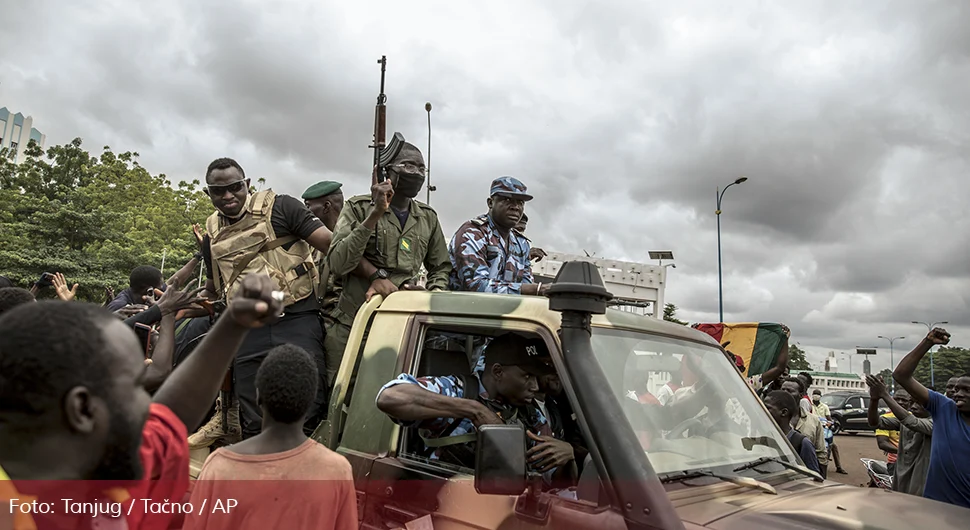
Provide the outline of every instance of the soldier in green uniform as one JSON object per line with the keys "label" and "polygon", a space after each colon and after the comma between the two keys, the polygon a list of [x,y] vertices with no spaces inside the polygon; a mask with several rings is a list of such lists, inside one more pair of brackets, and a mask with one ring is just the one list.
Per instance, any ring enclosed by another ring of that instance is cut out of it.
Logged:
{"label": "soldier in green uniform", "polygon": [[[344,196],[341,190],[342,184],[334,181],[323,181],[310,186],[302,196],[304,203],[311,212],[324,223],[327,228],[333,232],[344,205]],[[313,258],[320,273],[320,284],[317,290],[321,305],[321,309],[326,326],[330,326],[335,322],[331,314],[336,308],[342,286],[330,272],[326,254],[314,249]],[[327,349],[326,354],[326,360],[327,382],[331,385],[336,374],[342,355],[342,351],[331,351]]]}
{"label": "soldier in green uniform", "polygon": [[[428,274],[425,288],[429,290],[445,290],[452,267],[445,238],[436,213],[431,207],[414,200],[425,183],[426,168],[420,149],[405,141],[402,148],[387,165],[387,179],[379,184],[374,174],[370,195],[360,195],[348,199],[336,224],[328,256],[330,271],[342,286],[337,306],[331,313],[331,322],[327,326],[325,345],[328,359],[342,357],[357,310],[376,293],[385,297],[400,289],[423,289],[415,282],[423,263]],[[331,384],[336,373],[328,366],[328,375]]]}

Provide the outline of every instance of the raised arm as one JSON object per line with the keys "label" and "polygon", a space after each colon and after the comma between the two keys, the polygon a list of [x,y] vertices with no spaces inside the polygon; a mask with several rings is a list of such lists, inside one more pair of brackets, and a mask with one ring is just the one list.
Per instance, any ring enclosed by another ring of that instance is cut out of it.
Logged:
{"label": "raised arm", "polygon": [[[870,404],[868,412],[868,421],[870,426],[875,427],[880,427],[884,422],[880,421],[881,419],[878,413],[878,404],[880,399],[884,401],[890,409],[899,423],[903,423],[906,418],[912,413],[903,408],[889,393],[882,379],[872,375],[866,375],[866,381],[870,390]],[[881,427],[890,430],[898,430],[898,424],[895,428]]]}
{"label": "raised arm", "polygon": [[250,328],[261,327],[276,320],[282,308],[282,302],[272,296],[275,283],[268,275],[245,275],[235,298],[198,347],[166,380],[155,394],[154,401],[166,405],[185,425],[190,433],[198,427],[218,392],[228,369]]}
{"label": "raised arm", "polygon": [[915,371],[920,361],[931,347],[939,344],[944,345],[950,341],[950,334],[941,328],[933,328],[918,345],[899,362],[893,373],[893,379],[909,392],[913,399],[925,406],[929,400],[929,391],[913,377]]}

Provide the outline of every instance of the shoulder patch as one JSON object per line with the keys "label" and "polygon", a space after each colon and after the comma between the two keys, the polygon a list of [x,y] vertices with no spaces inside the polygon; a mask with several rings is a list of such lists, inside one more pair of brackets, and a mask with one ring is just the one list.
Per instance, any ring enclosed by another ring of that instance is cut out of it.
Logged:
{"label": "shoulder patch", "polygon": [[474,218],[470,220],[470,224],[471,223],[478,226],[483,226],[486,224],[485,220],[484,220],[480,218]]}
{"label": "shoulder patch", "polygon": [[344,202],[359,202],[366,201],[369,203],[371,199],[371,195],[367,194],[363,194],[361,195],[357,195],[349,198]]}

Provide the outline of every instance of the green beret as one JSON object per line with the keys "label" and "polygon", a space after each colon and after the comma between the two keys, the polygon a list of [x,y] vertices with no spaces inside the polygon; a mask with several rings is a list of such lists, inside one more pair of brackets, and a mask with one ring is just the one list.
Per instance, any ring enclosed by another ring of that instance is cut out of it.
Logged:
{"label": "green beret", "polygon": [[332,181],[322,181],[311,186],[306,190],[302,196],[303,199],[313,199],[326,196],[339,191],[342,185],[341,183]]}

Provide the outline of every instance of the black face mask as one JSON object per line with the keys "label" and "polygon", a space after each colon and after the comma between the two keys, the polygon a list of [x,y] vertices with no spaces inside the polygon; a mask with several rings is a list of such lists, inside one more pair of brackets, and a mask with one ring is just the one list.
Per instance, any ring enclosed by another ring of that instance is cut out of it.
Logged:
{"label": "black face mask", "polygon": [[399,194],[408,198],[413,198],[417,196],[423,186],[426,177],[418,175],[399,173],[397,182],[394,188],[395,194]]}

